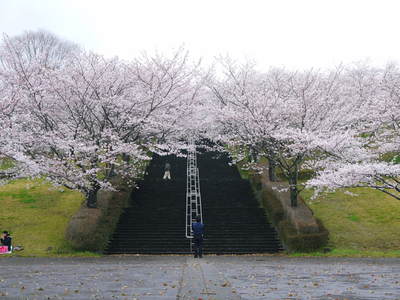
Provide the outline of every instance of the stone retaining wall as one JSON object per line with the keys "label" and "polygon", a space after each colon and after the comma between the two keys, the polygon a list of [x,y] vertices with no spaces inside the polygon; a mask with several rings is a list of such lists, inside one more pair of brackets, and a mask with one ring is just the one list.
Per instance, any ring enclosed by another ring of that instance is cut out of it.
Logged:
{"label": "stone retaining wall", "polygon": [[290,193],[288,190],[288,184],[284,182],[270,182],[266,173],[259,175],[251,175],[249,180],[258,199],[264,208],[271,221],[278,231],[280,237],[286,249],[290,252],[305,252],[314,251],[323,247],[327,244],[329,233],[320,220],[314,217],[312,210],[307,206],[303,200],[299,196],[298,206],[294,208],[290,206]]}
{"label": "stone retaining wall", "polygon": [[119,219],[124,209],[129,206],[130,199],[132,188],[124,185],[121,179],[116,178],[114,181],[115,186],[119,187],[117,192],[100,190],[98,193],[98,208],[87,208],[84,203],[79,210],[71,219],[69,223],[65,234],[66,238],[72,245],[75,250],[88,251],[103,252],[107,244],[117,225]]}

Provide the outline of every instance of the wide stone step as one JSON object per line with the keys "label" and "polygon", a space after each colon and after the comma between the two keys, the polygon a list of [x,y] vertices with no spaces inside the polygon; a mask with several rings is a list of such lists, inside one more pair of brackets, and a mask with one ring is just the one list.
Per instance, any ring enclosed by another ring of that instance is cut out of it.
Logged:
{"label": "wide stone step", "polygon": [[[273,231],[268,231],[248,230],[231,230],[217,231],[206,230],[205,233],[206,236],[230,236],[234,237],[238,235],[247,235],[254,236],[252,235],[262,236],[272,234],[277,234]],[[182,230],[148,230],[144,231],[136,228],[130,229],[122,229],[114,234],[135,235],[143,235],[162,236],[166,234],[173,235],[184,235],[186,231]]]}
{"label": "wide stone step", "polygon": [[[205,229],[205,234],[210,235],[210,234],[219,235],[234,235],[242,232],[248,234],[248,233],[253,234],[257,234],[262,235],[272,233],[276,233],[271,228],[263,230],[256,228],[241,228],[237,228],[211,229]],[[171,228],[149,228],[133,227],[129,228],[127,227],[125,228],[121,228],[117,233],[131,233],[146,234],[150,234],[161,235],[165,233],[170,233],[177,234],[186,232],[183,227],[177,229]]]}
{"label": "wide stone step", "polygon": [[145,250],[125,249],[119,249],[117,250],[112,250],[106,251],[106,254],[113,255],[132,254],[132,255],[136,254],[149,255],[188,255],[192,253],[188,250],[186,251],[166,250],[157,250],[159,249],[153,250]]}
{"label": "wide stone step", "polygon": [[150,222],[142,223],[129,222],[125,222],[123,223],[119,223],[121,231],[125,228],[130,229],[134,229],[150,231],[159,230],[171,230],[184,231],[185,229],[185,225],[182,221],[182,223],[175,226],[159,226]]}
{"label": "wide stone step", "polygon": [[168,248],[173,249],[182,249],[189,247],[187,243],[165,243],[147,242],[143,242],[141,243],[113,243],[115,244],[111,247],[120,247],[125,248],[129,247],[144,248],[152,248],[157,249],[155,248],[164,249]]}
{"label": "wide stone step", "polygon": [[[203,251],[210,254],[215,253],[231,253],[233,254],[237,252],[240,253],[268,253],[272,251],[277,252],[282,249],[278,247],[263,247],[208,247],[210,248],[204,247]],[[190,253],[190,247],[188,246],[184,248],[177,249],[167,247],[161,248],[156,248],[152,246],[148,247],[139,247],[131,246],[133,247],[126,246],[124,247],[119,247],[119,249],[110,249],[110,252],[135,253],[155,253],[153,254],[162,253]]]}
{"label": "wide stone step", "polygon": [[[229,251],[236,250],[259,251],[263,251],[267,249],[280,249],[280,243],[267,243],[269,244],[263,243],[252,243],[245,246],[241,246],[237,244],[230,243],[222,244],[212,244],[204,245],[203,249],[210,251]],[[142,249],[165,249],[181,251],[181,250],[190,248],[189,243],[175,244],[168,244],[146,243],[129,243],[131,244],[125,243],[115,243],[110,245],[109,249],[114,250],[120,248],[129,249],[127,248]]]}
{"label": "wide stone step", "polygon": [[[236,254],[267,253],[274,253],[283,249],[276,247],[240,247],[217,247],[209,248],[205,247],[202,251],[206,254]],[[122,253],[143,254],[191,254],[190,247],[183,248],[179,249],[174,249],[166,247],[162,248],[146,247],[130,247],[121,247],[118,249],[110,249],[108,253],[117,253],[124,254]]]}
{"label": "wide stone step", "polygon": [[[246,243],[252,241],[267,241],[278,240],[277,236],[273,234],[268,235],[259,236],[255,235],[253,236],[247,235],[239,235],[235,237],[228,237],[221,235],[222,236],[210,235],[205,236],[205,241],[217,241],[222,243],[226,241],[234,241],[238,243]],[[153,235],[141,235],[143,236],[137,235],[117,235],[112,237],[112,240],[127,241],[136,241],[134,242],[141,241],[149,240],[160,241],[174,241],[172,242],[183,240],[181,239],[186,239],[186,236],[182,234],[183,235],[168,235],[161,237]]]}

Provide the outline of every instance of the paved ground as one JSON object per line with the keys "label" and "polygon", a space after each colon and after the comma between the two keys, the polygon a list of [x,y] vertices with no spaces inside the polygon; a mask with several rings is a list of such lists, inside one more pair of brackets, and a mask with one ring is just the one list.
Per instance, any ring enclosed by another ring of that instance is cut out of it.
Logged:
{"label": "paved ground", "polygon": [[400,259],[375,259],[289,258],[278,256],[209,256],[200,260],[185,256],[115,256],[99,258],[30,258],[0,257],[0,299],[173,299],[219,299],[350,299],[400,299]]}

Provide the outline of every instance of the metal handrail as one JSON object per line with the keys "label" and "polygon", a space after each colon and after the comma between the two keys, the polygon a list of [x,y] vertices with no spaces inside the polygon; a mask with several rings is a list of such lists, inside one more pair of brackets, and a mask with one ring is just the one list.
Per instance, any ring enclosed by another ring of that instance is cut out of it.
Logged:
{"label": "metal handrail", "polygon": [[185,226],[186,238],[193,238],[192,228],[192,224],[196,217],[200,215],[201,221],[203,223],[202,209],[200,188],[199,171],[197,166],[197,162],[196,149],[194,139],[189,142],[189,148],[187,156],[187,175],[186,198],[186,207]]}

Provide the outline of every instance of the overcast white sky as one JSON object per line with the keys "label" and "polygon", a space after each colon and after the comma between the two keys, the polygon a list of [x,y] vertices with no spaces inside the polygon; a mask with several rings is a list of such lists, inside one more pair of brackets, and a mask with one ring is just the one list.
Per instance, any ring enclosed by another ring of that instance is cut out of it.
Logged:
{"label": "overcast white sky", "polygon": [[109,56],[117,55],[128,60],[144,50],[151,51],[157,50],[167,52],[184,44],[194,56],[202,56],[208,61],[220,54],[228,54],[239,59],[246,57],[257,60],[262,68],[270,66],[284,66],[291,68],[329,67],[342,62],[351,62],[369,59],[375,64],[382,65],[389,61],[400,61],[400,1],[395,0],[230,0],[45,0],[0,0],[0,32],[15,35],[27,30],[45,29],[97,52]]}

